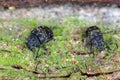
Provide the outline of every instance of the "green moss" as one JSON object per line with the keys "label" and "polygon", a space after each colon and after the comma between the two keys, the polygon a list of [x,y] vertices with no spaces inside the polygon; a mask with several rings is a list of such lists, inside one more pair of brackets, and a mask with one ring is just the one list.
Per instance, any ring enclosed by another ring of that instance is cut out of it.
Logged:
{"label": "green moss", "polygon": [[[1,25],[5,26],[3,27],[0,35],[0,47],[1,45],[0,52],[0,67],[5,67],[9,70],[2,71],[0,72],[0,76],[9,76],[13,78],[20,78],[22,79],[28,77],[31,79],[29,80],[35,80],[37,79],[35,74],[28,72],[24,70],[18,70],[11,68],[11,65],[17,64],[33,70],[35,67],[36,66],[31,66],[33,63],[33,65],[36,64],[36,61],[34,61],[33,56],[34,54],[29,50],[28,49],[25,44],[26,39],[32,29],[40,25],[43,25],[50,26],[54,33],[54,39],[56,40],[51,41],[43,45],[45,46],[47,50],[46,51],[42,45],[39,54],[38,63],[38,69],[42,70],[46,73],[49,73],[49,69],[52,65],[54,67],[52,68],[58,71],[55,71],[62,74],[70,71],[74,69],[72,68],[78,66],[83,72],[87,72],[88,70],[87,66],[89,66],[94,70],[96,70],[99,66],[95,63],[95,59],[94,58],[90,56],[86,57],[83,55],[75,55],[75,61],[79,63],[76,64],[72,63],[72,57],[69,55],[74,51],[86,52],[81,41],[81,39],[82,33],[78,32],[77,34],[76,31],[77,30],[79,29],[83,31],[83,30],[92,25],[89,25],[89,22],[84,21],[86,20],[81,20],[76,17],[71,16],[73,17],[68,17],[62,20],[64,21],[60,22],[57,20],[52,19],[50,20],[42,21],[40,22],[34,19],[25,19],[11,20],[7,20],[6,24],[11,24],[8,26],[6,26],[2,24],[2,20],[0,23],[0,25]],[[112,47],[112,48],[116,46],[114,45],[116,42],[120,43],[119,40],[113,39],[112,37],[112,41],[110,40],[113,35],[113,33],[109,33],[104,35],[105,41],[106,41],[110,44],[107,44]],[[77,73],[73,73],[71,77],[67,80],[71,79],[71,80],[80,78],[82,80],[86,79],[86,76],[82,76],[79,72]],[[79,35],[79,43],[75,44],[72,44],[71,41],[73,38],[70,36],[76,36],[74,35]],[[107,29],[102,25],[98,24],[102,31],[103,32]],[[21,45],[23,48],[23,50],[16,48],[17,45]],[[112,56],[113,52],[114,51],[110,51],[109,53],[108,51],[108,56]],[[115,50],[114,53],[120,52],[120,48],[119,48]],[[64,69],[64,67],[71,67],[68,69]],[[10,25],[12,25],[11,30],[9,30]],[[55,79],[51,79],[47,78],[47,80],[53,80]],[[1,50],[5,50],[4,49],[9,51],[7,52]],[[65,79],[61,79],[59,80],[63,80]],[[22,32],[21,35],[20,33],[21,32]],[[120,33],[117,34],[120,35]],[[18,36],[19,34],[20,34],[20,36]],[[100,78],[96,79],[99,80],[99,79]],[[53,73],[55,72],[50,72]]]}

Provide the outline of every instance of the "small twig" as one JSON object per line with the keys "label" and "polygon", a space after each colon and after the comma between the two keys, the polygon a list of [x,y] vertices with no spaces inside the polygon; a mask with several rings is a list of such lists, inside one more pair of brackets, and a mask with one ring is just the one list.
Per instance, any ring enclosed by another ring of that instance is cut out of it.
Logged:
{"label": "small twig", "polygon": [[41,75],[37,77],[39,78],[66,78],[70,77],[72,73],[67,73],[69,74],[59,74],[55,75],[57,74],[47,75]]}
{"label": "small twig", "polygon": [[8,70],[5,68],[0,68],[0,70]]}
{"label": "small twig", "polygon": [[1,52],[5,52],[12,53],[10,52],[12,51],[3,49],[1,50],[0,51]]}
{"label": "small twig", "polygon": [[119,72],[120,70],[113,70],[115,71],[105,72],[88,72],[85,74],[89,77],[94,76],[106,75],[111,74],[115,72]]}
{"label": "small twig", "polygon": [[31,72],[37,74],[45,74],[34,70],[30,70],[19,65],[12,65],[11,67],[19,70],[22,69],[26,71]]}
{"label": "small twig", "polygon": [[78,68],[78,70],[77,68],[78,72],[82,73],[80,74],[88,77],[98,76],[102,75],[106,75],[111,74],[115,72],[119,72],[120,70],[120,69],[108,72],[84,72]]}

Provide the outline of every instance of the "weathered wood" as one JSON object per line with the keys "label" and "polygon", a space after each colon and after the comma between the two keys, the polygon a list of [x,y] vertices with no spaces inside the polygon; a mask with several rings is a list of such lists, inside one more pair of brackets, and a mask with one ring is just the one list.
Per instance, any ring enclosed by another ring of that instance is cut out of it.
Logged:
{"label": "weathered wood", "polygon": [[88,4],[92,3],[103,4],[115,4],[119,6],[120,6],[120,0],[0,0],[0,6],[7,7],[13,6],[18,7],[32,6],[36,6],[40,4],[47,3],[56,3],[57,4],[62,3],[66,3],[70,2],[73,3],[77,3],[75,2],[82,4]]}

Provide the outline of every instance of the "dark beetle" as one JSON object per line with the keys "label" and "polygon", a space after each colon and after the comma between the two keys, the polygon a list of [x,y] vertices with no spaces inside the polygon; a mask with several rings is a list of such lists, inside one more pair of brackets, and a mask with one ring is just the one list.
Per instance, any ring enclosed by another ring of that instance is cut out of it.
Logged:
{"label": "dark beetle", "polygon": [[84,37],[83,35],[83,40],[87,46],[88,45],[89,45],[90,51],[90,53],[93,53],[94,51],[93,47],[96,46],[96,47],[99,51],[100,52],[104,50],[104,41],[103,36],[100,30],[97,26],[92,26],[88,28],[87,29],[85,32]]}
{"label": "dark beetle", "polygon": [[28,38],[27,39],[26,44],[28,48],[29,48],[32,52],[35,47],[39,47],[39,48],[36,54],[35,59],[38,57],[38,53],[41,45],[53,39],[53,33],[51,29],[46,26],[40,26],[32,30]]}

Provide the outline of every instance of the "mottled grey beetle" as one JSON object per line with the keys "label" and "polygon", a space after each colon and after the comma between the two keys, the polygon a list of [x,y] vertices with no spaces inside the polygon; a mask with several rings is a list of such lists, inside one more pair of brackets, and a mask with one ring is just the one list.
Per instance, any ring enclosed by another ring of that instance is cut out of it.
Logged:
{"label": "mottled grey beetle", "polygon": [[84,34],[83,37],[83,41],[88,47],[89,45],[90,51],[90,53],[94,53],[94,51],[93,47],[96,47],[99,51],[100,52],[104,50],[104,41],[103,36],[100,30],[97,26],[92,26],[88,28],[87,29]]}

